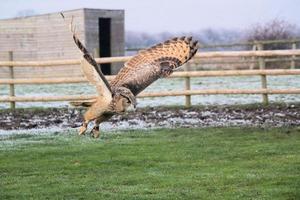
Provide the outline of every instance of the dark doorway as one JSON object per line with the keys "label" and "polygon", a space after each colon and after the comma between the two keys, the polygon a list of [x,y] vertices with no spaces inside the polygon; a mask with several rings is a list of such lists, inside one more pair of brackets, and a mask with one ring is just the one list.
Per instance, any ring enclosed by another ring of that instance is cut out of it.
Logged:
{"label": "dark doorway", "polygon": [[[99,28],[99,51],[100,57],[111,57],[111,19],[109,18],[99,18],[98,26]],[[101,69],[104,75],[110,75],[111,73],[111,64],[109,63],[105,63],[107,64],[101,64]]]}

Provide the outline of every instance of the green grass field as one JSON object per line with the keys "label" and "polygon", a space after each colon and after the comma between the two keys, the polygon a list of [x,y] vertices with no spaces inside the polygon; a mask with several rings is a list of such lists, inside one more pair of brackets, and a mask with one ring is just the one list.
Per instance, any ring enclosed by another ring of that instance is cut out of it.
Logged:
{"label": "green grass field", "polygon": [[101,138],[96,140],[88,137],[79,137],[72,132],[32,135],[16,135],[1,137],[0,144],[0,199],[273,199],[300,199],[300,129],[294,128],[269,129],[247,128],[204,128],[202,129],[165,129],[144,131],[140,130],[104,133]]}

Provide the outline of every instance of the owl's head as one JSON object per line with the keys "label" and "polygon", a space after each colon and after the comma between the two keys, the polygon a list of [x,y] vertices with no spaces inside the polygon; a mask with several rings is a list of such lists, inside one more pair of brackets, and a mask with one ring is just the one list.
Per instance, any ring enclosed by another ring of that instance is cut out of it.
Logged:
{"label": "owl's head", "polygon": [[115,108],[116,112],[124,112],[129,109],[129,107],[137,108],[136,107],[137,103],[135,97],[129,89],[124,87],[118,87],[113,89],[113,100],[115,103]]}

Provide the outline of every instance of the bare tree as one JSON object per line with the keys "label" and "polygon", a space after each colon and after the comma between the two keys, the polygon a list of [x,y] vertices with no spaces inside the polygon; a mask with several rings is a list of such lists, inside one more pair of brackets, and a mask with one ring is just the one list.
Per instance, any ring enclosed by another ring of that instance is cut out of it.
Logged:
{"label": "bare tree", "polygon": [[[288,22],[284,20],[276,19],[274,19],[264,24],[257,24],[253,26],[247,31],[246,32],[246,40],[250,42],[262,40],[273,40],[286,39],[290,39],[296,37],[297,33],[297,26]],[[271,44],[269,45],[265,45],[264,49],[270,49],[268,50],[275,49],[282,49],[291,48],[286,44]]]}

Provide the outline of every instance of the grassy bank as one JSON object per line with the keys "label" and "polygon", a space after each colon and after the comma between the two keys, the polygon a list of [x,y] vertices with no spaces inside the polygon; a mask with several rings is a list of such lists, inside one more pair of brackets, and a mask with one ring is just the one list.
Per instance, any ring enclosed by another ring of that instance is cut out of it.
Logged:
{"label": "grassy bank", "polygon": [[94,140],[88,137],[79,137],[72,133],[60,133],[40,135],[15,135],[1,138],[0,145],[0,199],[143,199],[300,199],[300,129],[267,129],[207,128],[205,129],[168,129],[144,131],[139,130],[104,134],[100,140]]}

